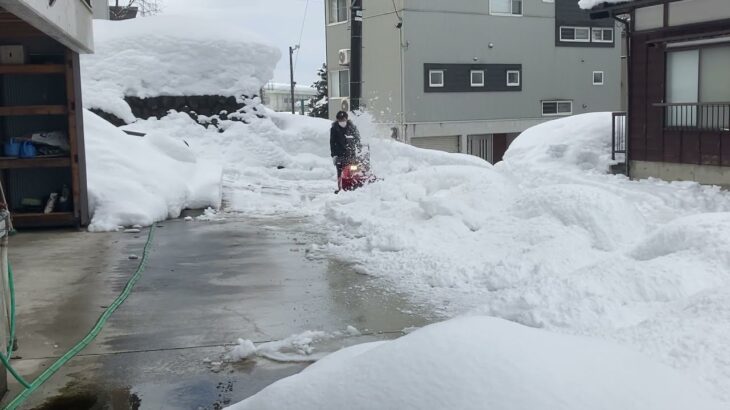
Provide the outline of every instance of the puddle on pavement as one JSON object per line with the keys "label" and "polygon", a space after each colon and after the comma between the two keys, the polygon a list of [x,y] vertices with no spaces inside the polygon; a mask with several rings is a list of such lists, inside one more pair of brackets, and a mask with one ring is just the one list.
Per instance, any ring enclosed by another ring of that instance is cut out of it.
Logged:
{"label": "puddle on pavement", "polygon": [[112,409],[139,410],[141,407],[141,401],[137,394],[133,393],[128,389],[120,389],[109,392],[103,390],[97,387],[88,387],[82,388],[71,386],[67,386],[61,394],[48,399],[41,405],[33,408],[33,410],[101,410]]}

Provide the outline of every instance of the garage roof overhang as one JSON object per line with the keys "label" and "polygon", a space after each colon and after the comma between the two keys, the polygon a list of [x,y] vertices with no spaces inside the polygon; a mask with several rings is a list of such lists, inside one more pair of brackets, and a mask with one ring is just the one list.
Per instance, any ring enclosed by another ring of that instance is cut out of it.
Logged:
{"label": "garage roof overhang", "polygon": [[4,9],[33,27],[71,49],[79,53],[93,53],[93,37],[92,12],[90,6],[83,0],[67,0],[51,3],[46,0],[0,0],[0,12]]}

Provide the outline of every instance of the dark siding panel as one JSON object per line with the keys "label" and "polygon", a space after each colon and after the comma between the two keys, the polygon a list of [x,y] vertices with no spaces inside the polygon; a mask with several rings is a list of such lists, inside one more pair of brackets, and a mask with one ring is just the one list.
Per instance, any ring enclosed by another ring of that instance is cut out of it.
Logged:
{"label": "dark siding panel", "polygon": [[654,104],[663,102],[665,97],[664,75],[665,69],[665,49],[663,45],[653,44],[649,44],[647,48],[647,63],[648,69],[646,73],[646,101],[645,101],[647,113],[647,160],[652,161],[662,161],[664,157],[664,108],[654,106]]}
{"label": "dark siding panel", "polygon": [[647,119],[646,114],[646,93],[647,57],[646,43],[643,38],[637,35],[633,40],[633,55],[632,66],[630,70],[632,89],[631,87],[630,94],[629,133],[629,156],[631,160],[646,161],[646,123]]}
{"label": "dark siding panel", "polygon": [[[426,63],[424,66],[424,91],[428,93],[471,92],[484,92],[521,91],[524,80],[522,73],[522,64],[446,64]],[[429,70],[444,70],[444,87],[429,87]],[[471,70],[485,70],[485,87],[471,87]],[[520,71],[520,86],[508,87],[506,73],[510,70],[515,70]]]}
{"label": "dark siding panel", "polygon": [[701,164],[706,165],[714,165],[718,166],[721,164],[720,159],[721,146],[720,145],[720,135],[716,133],[699,133],[700,144]]}
{"label": "dark siding panel", "polygon": [[683,149],[682,154],[682,163],[691,164],[700,164],[701,160],[701,156],[700,151],[701,150],[700,143],[699,135],[696,133],[686,132],[682,132],[682,145]]}
{"label": "dark siding panel", "polygon": [[725,133],[721,135],[721,165],[726,166],[730,166],[730,134]]}
{"label": "dark siding panel", "polygon": [[664,153],[663,162],[670,162],[674,163],[681,162],[682,140],[682,136],[680,132],[665,132],[664,137]]}
{"label": "dark siding panel", "polygon": [[507,140],[507,134],[493,134],[493,163],[496,163],[502,161],[508,147]]}

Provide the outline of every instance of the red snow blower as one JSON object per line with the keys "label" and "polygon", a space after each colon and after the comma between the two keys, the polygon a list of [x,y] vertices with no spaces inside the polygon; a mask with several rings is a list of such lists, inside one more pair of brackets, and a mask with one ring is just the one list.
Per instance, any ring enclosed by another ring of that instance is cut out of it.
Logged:
{"label": "red snow blower", "polygon": [[341,186],[343,191],[352,191],[365,185],[376,181],[377,179],[372,173],[370,167],[370,160],[369,149],[357,156],[353,159],[347,160],[342,170],[341,179]]}

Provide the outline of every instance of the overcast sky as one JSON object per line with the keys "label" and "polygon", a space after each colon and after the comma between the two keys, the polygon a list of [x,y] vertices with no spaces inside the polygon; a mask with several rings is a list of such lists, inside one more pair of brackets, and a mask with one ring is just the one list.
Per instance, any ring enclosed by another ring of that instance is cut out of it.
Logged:
{"label": "overcast sky", "polygon": [[[301,48],[298,55],[294,80],[301,85],[311,85],[317,78],[317,71],[325,60],[325,41],[324,8],[323,0],[161,0],[164,14],[207,15],[220,18],[223,23],[220,30],[225,31],[228,24],[240,24],[250,31],[268,39],[280,48],[283,56],[276,68],[274,82],[289,83],[288,47],[297,44],[302,31]],[[305,6],[307,10],[305,21],[304,18]],[[304,20],[304,32],[301,25]]]}

